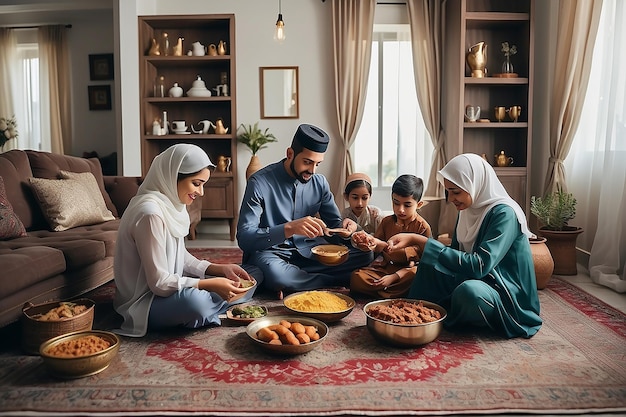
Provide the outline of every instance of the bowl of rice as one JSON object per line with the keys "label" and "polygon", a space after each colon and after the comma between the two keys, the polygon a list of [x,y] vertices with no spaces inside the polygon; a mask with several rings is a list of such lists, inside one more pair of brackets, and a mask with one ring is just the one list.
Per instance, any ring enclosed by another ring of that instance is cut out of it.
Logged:
{"label": "bowl of rice", "polygon": [[284,298],[283,303],[286,308],[292,312],[301,315],[317,319],[326,323],[338,321],[350,314],[355,306],[355,301],[350,297],[341,293],[337,292],[317,290],[294,293]]}

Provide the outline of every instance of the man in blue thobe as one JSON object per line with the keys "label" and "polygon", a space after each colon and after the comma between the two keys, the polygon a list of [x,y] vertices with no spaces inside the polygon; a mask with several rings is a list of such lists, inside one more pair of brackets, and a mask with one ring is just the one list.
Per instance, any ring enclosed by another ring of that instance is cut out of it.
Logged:
{"label": "man in blue thobe", "polygon": [[[340,286],[349,286],[350,275],[353,270],[368,265],[373,259],[373,252],[363,252],[351,246],[349,238],[351,233],[359,227],[353,220],[342,218],[327,180],[323,175],[314,173],[323,160],[330,138],[323,130],[311,125],[303,124],[298,127],[291,145],[287,150],[285,159],[270,165],[254,173],[248,180],[240,212],[237,230],[238,245],[244,252],[243,263],[257,265],[265,275],[263,284],[266,288],[278,291],[281,297],[284,290],[290,292]],[[344,244],[351,250],[348,259],[343,265],[327,266],[320,264],[311,252],[311,248],[326,243]],[[348,229],[349,233],[325,238],[325,227]]]}

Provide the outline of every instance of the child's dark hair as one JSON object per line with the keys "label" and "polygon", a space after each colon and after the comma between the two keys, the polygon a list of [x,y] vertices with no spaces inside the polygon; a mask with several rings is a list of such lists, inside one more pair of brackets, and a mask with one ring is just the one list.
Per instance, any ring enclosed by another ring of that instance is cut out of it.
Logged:
{"label": "child's dark hair", "polygon": [[424,185],[422,179],[414,175],[410,174],[403,174],[397,178],[394,182],[392,186],[392,193],[402,197],[412,197],[415,201],[419,202],[422,198]]}
{"label": "child's dark hair", "polygon": [[362,187],[366,187],[367,190],[370,195],[372,195],[372,189],[371,184],[367,181],[362,179],[358,179],[352,181],[347,184],[346,184],[344,192],[345,195],[349,195],[351,191],[357,188]]}

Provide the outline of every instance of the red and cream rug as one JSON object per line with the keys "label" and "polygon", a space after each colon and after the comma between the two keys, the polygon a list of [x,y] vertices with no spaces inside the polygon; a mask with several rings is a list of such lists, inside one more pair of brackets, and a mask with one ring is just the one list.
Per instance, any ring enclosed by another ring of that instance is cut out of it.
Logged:
{"label": "red and cream rug", "polygon": [[[150,335],[140,339],[123,338],[119,353],[109,368],[96,376],[66,381],[49,377],[39,357],[22,355],[17,349],[6,348],[0,354],[0,414],[59,415],[169,415],[192,414],[226,416],[370,415],[440,415],[518,413],[576,414],[585,412],[626,413],[626,316],[561,279],[553,278],[547,289],[540,291],[544,326],[532,339],[505,340],[486,334],[454,334],[444,331],[437,340],[423,347],[410,349],[393,348],[378,343],[368,332],[362,307],[367,300],[357,299],[357,305],[351,314],[338,323],[331,324],[328,339],[315,350],[301,356],[277,357],[260,350],[249,341],[244,327],[225,321],[222,326],[193,331],[180,330]],[[98,296],[97,323],[105,324],[112,312],[104,288]],[[281,312],[281,301],[261,296],[257,301],[270,307],[271,312]],[[207,251],[209,259],[221,262],[215,251]],[[236,250],[226,248],[227,255],[236,261]]]}

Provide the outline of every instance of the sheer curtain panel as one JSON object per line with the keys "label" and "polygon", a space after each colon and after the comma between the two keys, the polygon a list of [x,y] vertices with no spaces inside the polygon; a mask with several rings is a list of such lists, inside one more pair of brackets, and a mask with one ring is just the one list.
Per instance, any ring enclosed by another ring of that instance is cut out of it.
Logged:
{"label": "sheer curtain panel", "polygon": [[626,208],[626,80],[623,73],[626,66],[626,56],[621,49],[626,43],[626,3],[622,0],[603,0],[600,23],[594,49],[590,80],[580,118],[580,124],[572,143],[570,154],[565,162],[568,189],[577,199],[577,213],[573,223],[586,231],[579,236],[578,244],[584,250],[590,252],[589,271],[593,281],[622,293],[626,292],[626,223],[624,219]]}

